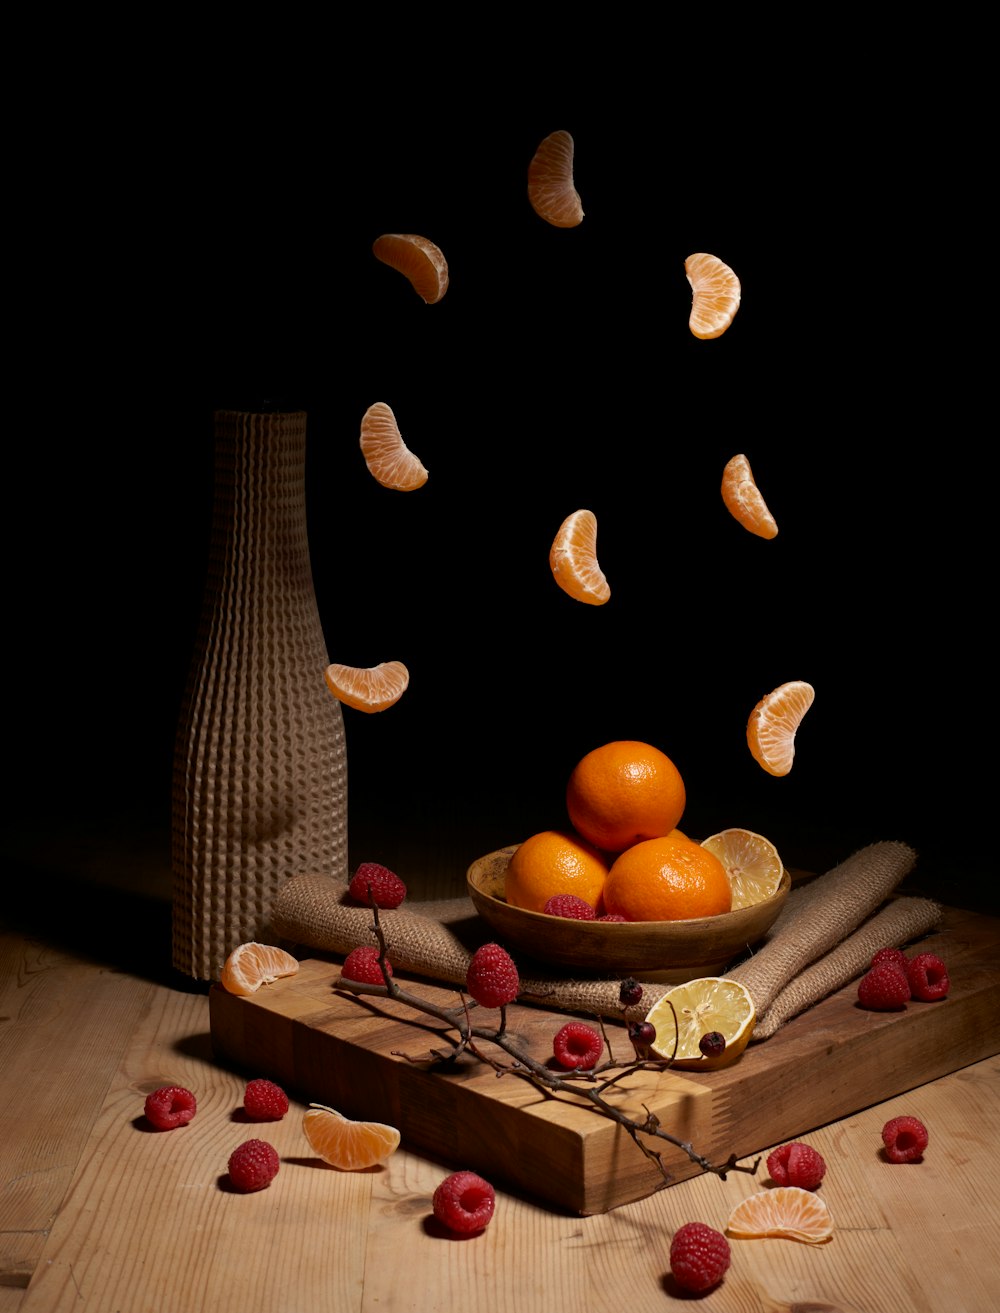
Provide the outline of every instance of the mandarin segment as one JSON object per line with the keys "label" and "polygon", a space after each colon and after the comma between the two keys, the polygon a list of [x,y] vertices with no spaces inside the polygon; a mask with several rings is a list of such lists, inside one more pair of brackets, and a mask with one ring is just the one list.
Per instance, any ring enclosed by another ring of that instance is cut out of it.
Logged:
{"label": "mandarin segment", "polygon": [[814,687],[804,681],[796,680],[782,684],[760,699],[751,713],[747,725],[747,739],[749,748],[754,758],[763,769],[773,776],[785,776],[790,772],[794,758],[796,733],[802,720],[814,701],[815,693]]}
{"label": "mandarin segment", "polygon": [[295,974],[299,969],[299,961],[288,952],[276,946],[251,941],[240,945],[231,952],[225,962],[220,977],[220,983],[226,991],[237,995],[246,996],[256,993],[262,986],[270,984],[278,979]]}
{"label": "mandarin segment", "polygon": [[539,145],[529,165],[528,174],[528,199],[535,213],[551,225],[561,228],[575,227],[581,223],[584,216],[581,199],[574,185],[574,163],[575,143],[570,133],[560,130],[547,135]]}
{"label": "mandarin segment", "polygon": [[[753,1033],[757,1013],[752,996],[742,983],[723,977],[703,977],[675,986],[664,994],[649,1011],[645,1021],[654,1027],[653,1051],[662,1058],[673,1059],[675,1065],[687,1069],[714,1070],[731,1064],[742,1054]],[[706,1035],[721,1035],[726,1044],[720,1053],[716,1041],[702,1049],[701,1042]]]}
{"label": "mandarin segment", "polygon": [[410,451],[403,440],[393,411],[386,403],[378,402],[369,407],[362,418],[360,433],[360,446],[369,471],[380,485],[392,490],[411,491],[423,486],[429,477],[428,472],[418,457]]}
{"label": "mandarin segment", "polygon": [[749,830],[733,827],[702,840],[702,845],[719,859],[728,875],[733,894],[732,910],[752,906],[771,898],[779,888],[784,870],[782,861],[774,844],[763,836]]}
{"label": "mandarin segment", "polygon": [[428,304],[433,304],[441,300],[447,290],[449,282],[448,264],[442,251],[435,243],[422,235],[390,233],[381,235],[373,244],[373,251],[377,259],[405,276],[419,296]]}
{"label": "mandarin segment", "polygon": [[355,709],[368,713],[380,712],[395,704],[407,689],[410,676],[405,665],[398,661],[391,661],[367,668],[355,667],[337,663],[330,664],[325,671],[325,681],[331,692],[341,702]]}
{"label": "mandarin segment", "polygon": [[714,339],[720,337],[729,327],[740,305],[741,293],[740,282],[733,270],[716,256],[706,253],[694,253],[685,259],[685,273],[692,290],[692,303],[689,319],[689,328],[693,335],[701,339]]}
{"label": "mandarin segment", "polygon": [[724,504],[734,518],[751,533],[765,539],[773,539],[778,533],[777,524],[756,484],[748,459],[743,453],[732,457],[724,468],[721,489]]}
{"label": "mandarin segment", "polygon": [[320,1158],[338,1169],[351,1171],[367,1169],[383,1162],[399,1147],[401,1139],[399,1130],[387,1124],[372,1121],[350,1120],[335,1110],[318,1104],[311,1104],[303,1116],[303,1131],[310,1145]]}
{"label": "mandarin segment", "polygon": [[792,1186],[780,1186],[759,1192],[745,1199],[732,1210],[727,1225],[727,1234],[734,1238],[750,1238],[779,1237],[812,1244],[824,1243],[832,1238],[834,1231],[833,1218],[825,1201],[812,1191]]}
{"label": "mandarin segment", "polygon": [[589,509],[581,509],[574,512],[563,521],[552,543],[549,554],[549,564],[556,582],[572,599],[592,605],[602,605],[610,599],[610,586],[598,562],[596,546],[597,540],[597,516]]}

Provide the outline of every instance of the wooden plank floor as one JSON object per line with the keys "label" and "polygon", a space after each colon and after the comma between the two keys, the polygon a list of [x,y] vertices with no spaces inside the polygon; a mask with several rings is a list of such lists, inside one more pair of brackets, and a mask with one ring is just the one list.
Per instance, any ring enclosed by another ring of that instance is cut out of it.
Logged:
{"label": "wooden plank floor", "polygon": [[[265,1193],[242,1197],[225,1189],[225,1164],[232,1147],[255,1132],[240,1120],[242,1078],[212,1061],[207,993],[144,969],[133,952],[124,968],[114,962],[112,935],[89,954],[14,925],[0,936],[0,1105],[4,1112],[0,1150],[0,1313],[59,1313],[63,1310],[308,1313],[312,1310],[449,1310],[462,1306],[513,1312],[576,1313],[599,1297],[636,1313],[682,1303],[668,1275],[669,1236],[680,1223],[694,1218],[721,1228],[735,1202],[764,1185],[767,1176],[696,1177],[608,1213],[582,1219],[500,1191],[495,1219],[484,1235],[462,1242],[443,1237],[430,1218],[430,1196],[447,1169],[429,1156],[400,1151],[382,1169],[346,1175],[315,1162],[300,1132],[301,1103],[266,1133],[283,1158],[279,1176]],[[733,1267],[709,1305],[726,1313],[784,1313],[793,1308],[822,1307],[846,1313],[935,1313],[942,1308],[978,1313],[1000,1302],[1000,1213],[994,1179],[1000,1118],[1000,1058],[992,1057],[820,1129],[807,1137],[829,1163],[822,1192],[836,1220],[836,1237],[822,1248],[781,1241],[733,1242]],[[188,1085],[199,1097],[198,1117],[184,1131],[150,1134],[141,1115],[146,1092],[167,1081]],[[880,1156],[880,1129],[887,1117],[906,1112],[923,1118],[932,1142],[922,1165],[894,1168]]]}

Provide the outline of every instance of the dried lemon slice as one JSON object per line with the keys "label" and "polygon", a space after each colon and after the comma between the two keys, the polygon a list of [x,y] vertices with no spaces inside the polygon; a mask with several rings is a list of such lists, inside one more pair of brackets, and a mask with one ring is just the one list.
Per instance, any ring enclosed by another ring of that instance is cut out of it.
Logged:
{"label": "dried lemon slice", "polygon": [[778,890],[783,874],[783,865],[775,845],[763,836],[743,828],[729,828],[702,841],[701,846],[713,853],[723,865],[729,877],[733,895],[732,909],[736,910],[758,904],[772,897]]}
{"label": "dried lemon slice", "polygon": [[[695,979],[675,986],[664,994],[648,1013],[646,1019],[657,1031],[651,1047],[659,1057],[673,1060],[676,1066],[699,1069],[713,1069],[731,1064],[742,1054],[753,1032],[756,1015],[752,997],[744,985],[728,978],[710,977]],[[721,1034],[725,1043],[724,1051],[703,1053],[699,1045],[704,1035]]]}
{"label": "dried lemon slice", "polygon": [[765,1190],[748,1197],[733,1209],[727,1224],[727,1235],[737,1238],[781,1237],[812,1244],[822,1243],[832,1238],[834,1230],[833,1220],[826,1203],[813,1192],[797,1187],[783,1186]]}

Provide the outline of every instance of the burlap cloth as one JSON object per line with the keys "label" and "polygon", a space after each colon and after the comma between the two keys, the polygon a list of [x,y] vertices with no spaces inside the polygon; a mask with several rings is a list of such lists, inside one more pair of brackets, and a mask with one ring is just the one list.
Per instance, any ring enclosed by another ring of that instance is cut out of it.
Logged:
{"label": "burlap cloth", "polygon": [[[863,973],[878,948],[905,945],[931,930],[940,920],[941,907],[928,899],[892,895],[916,862],[916,853],[904,843],[885,841],[862,848],[830,871],[793,890],[769,934],[752,955],[725,972],[745,984],[758,1011],[753,1040],[767,1039],[784,1023]],[[464,986],[469,959],[477,946],[495,937],[467,896],[448,900],[406,903],[397,909],[379,912],[391,960],[396,969],[436,981]],[[345,883],[323,874],[307,874],[286,880],[271,906],[272,930],[292,944],[344,956],[356,946],[374,943],[371,911],[350,901]],[[521,1001],[613,1019],[619,1014],[619,977],[577,978],[520,962]],[[651,1006],[672,986],[643,981],[645,1007]]]}

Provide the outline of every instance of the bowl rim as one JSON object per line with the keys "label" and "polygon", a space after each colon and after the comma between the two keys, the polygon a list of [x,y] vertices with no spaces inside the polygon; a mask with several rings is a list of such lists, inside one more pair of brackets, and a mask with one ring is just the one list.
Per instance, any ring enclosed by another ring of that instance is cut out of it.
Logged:
{"label": "bowl rim", "polygon": [[728,929],[758,918],[762,910],[779,901],[783,903],[791,889],[791,874],[783,864],[782,874],[777,890],[768,898],[746,907],[708,917],[668,920],[654,920],[618,922],[577,920],[517,907],[481,888],[473,879],[473,870],[481,864],[506,856],[508,860],[519,845],[513,844],[483,855],[473,861],[466,870],[466,881],[471,897],[485,899],[489,905],[542,925],[555,923],[562,927],[570,920],[576,934],[593,936],[610,931],[620,937],[648,937],[659,926],[665,931],[674,930],[689,936],[700,928],[709,933],[723,925]]}

